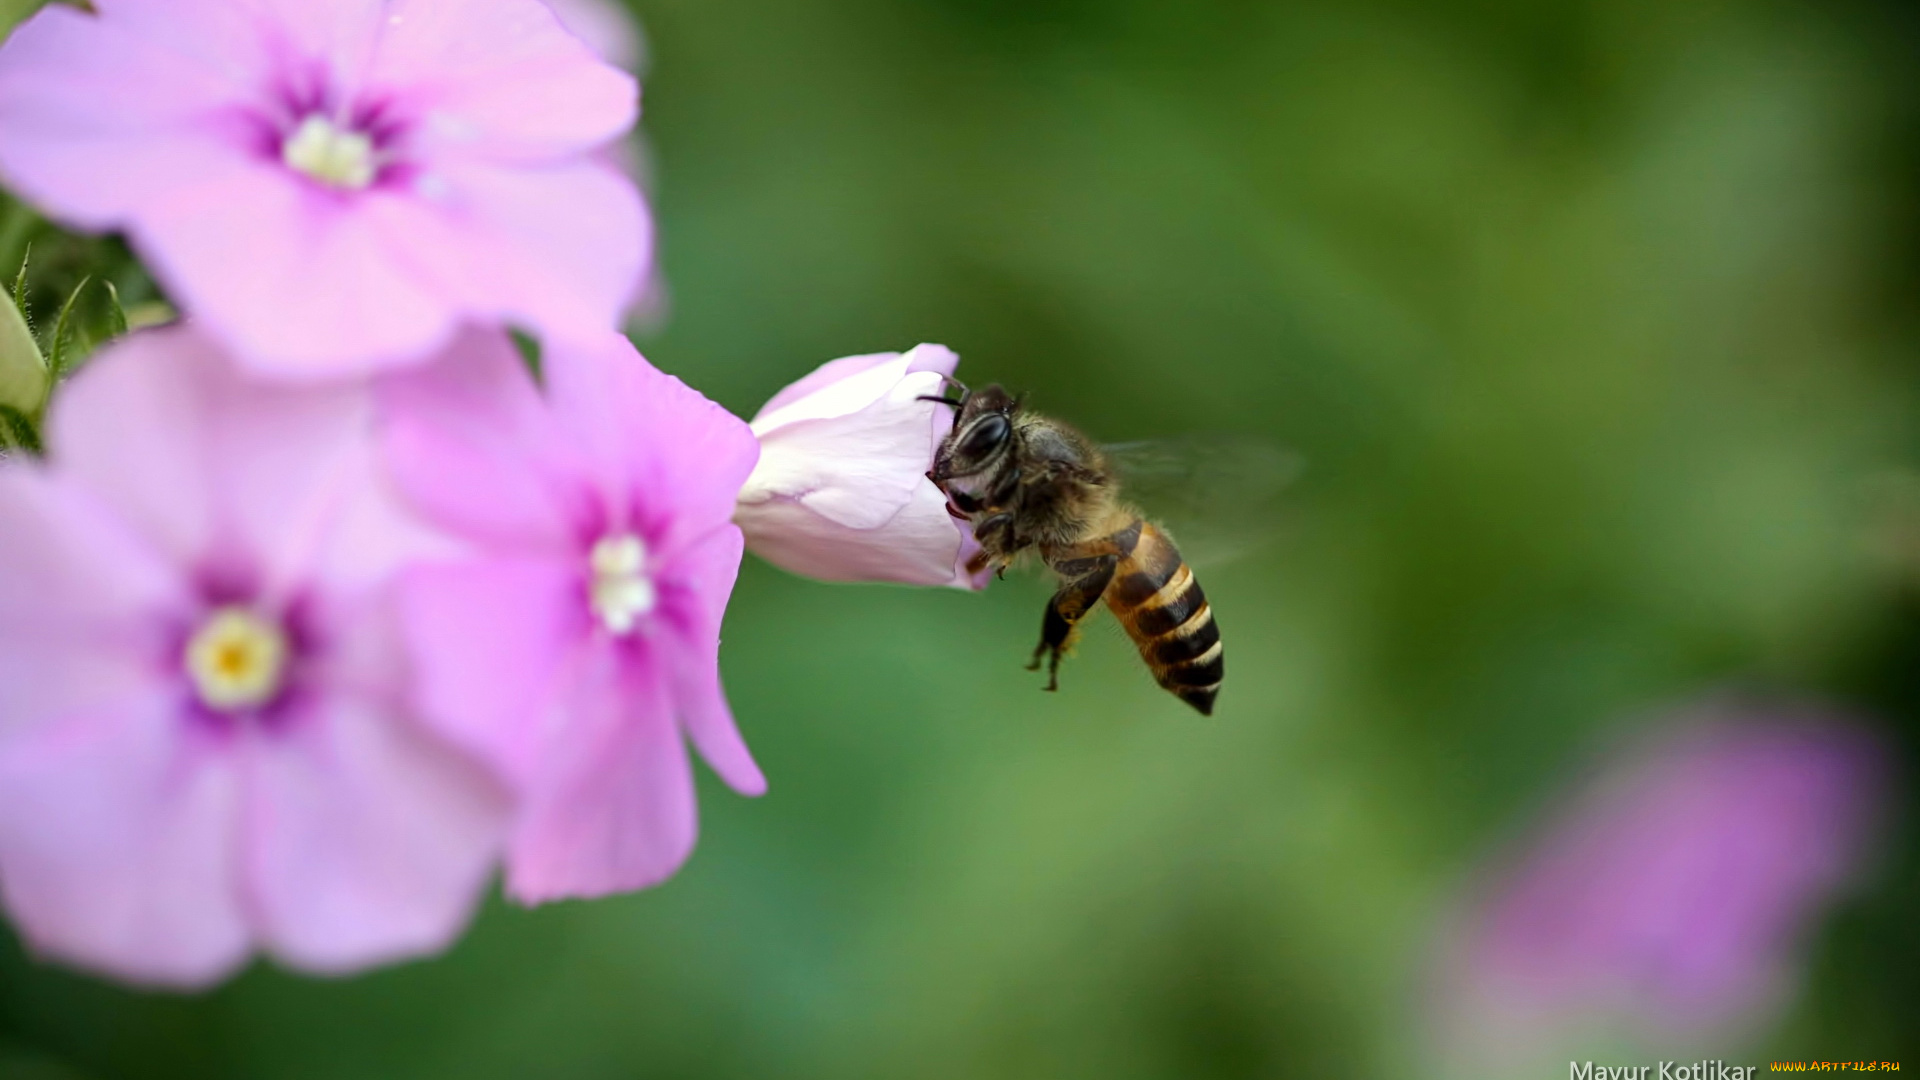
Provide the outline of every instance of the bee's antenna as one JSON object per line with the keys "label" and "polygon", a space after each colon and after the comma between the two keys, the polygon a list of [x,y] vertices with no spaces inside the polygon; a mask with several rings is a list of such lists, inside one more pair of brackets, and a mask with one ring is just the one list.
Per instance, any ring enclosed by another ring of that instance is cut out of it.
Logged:
{"label": "bee's antenna", "polygon": [[916,400],[937,402],[959,410],[964,405],[971,392],[965,384],[948,375],[940,375],[941,379],[950,388],[957,388],[960,395],[956,398],[944,395],[923,395],[917,396]]}

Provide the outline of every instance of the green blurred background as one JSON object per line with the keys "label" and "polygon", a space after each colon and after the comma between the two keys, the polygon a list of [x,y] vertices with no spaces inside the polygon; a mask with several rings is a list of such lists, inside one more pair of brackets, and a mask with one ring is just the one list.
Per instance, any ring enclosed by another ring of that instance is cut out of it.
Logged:
{"label": "green blurred background", "polygon": [[[140,995],[32,963],[9,938],[0,952],[0,1077],[726,1077],[1131,1078],[1435,1076],[1420,1012],[1436,922],[1491,848],[1546,804],[1611,732],[1645,709],[1730,683],[1823,693],[1877,712],[1905,755],[1920,728],[1920,338],[1920,21],[1906,5],[1774,0],[1187,0],[640,0],[651,56],[645,110],[669,295],[665,318],[638,338],[653,359],[742,414],[826,358],[938,340],[963,354],[963,379],[1005,382],[1105,439],[1210,431],[1264,434],[1308,461],[1277,544],[1205,576],[1234,662],[1216,717],[1202,721],[1155,687],[1110,621],[1090,635],[1051,696],[1024,670],[1048,585],[1012,577],[983,594],[811,584],[749,560],[729,615],[723,662],[740,722],[773,787],[750,802],[702,776],[703,839],[679,877],[645,894],[523,911],[495,901],[447,956],[349,980],[308,981],[262,967],[205,996]],[[1920,1059],[1920,857],[1902,832],[1869,891],[1835,909],[1814,933],[1807,990],[1778,1024],[1706,1057]]]}

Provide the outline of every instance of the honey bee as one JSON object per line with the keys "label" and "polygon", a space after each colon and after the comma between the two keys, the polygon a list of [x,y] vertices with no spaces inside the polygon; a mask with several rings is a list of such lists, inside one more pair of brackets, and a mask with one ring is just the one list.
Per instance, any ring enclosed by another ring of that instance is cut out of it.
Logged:
{"label": "honey bee", "polygon": [[1048,690],[1057,690],[1059,660],[1077,638],[1079,624],[1102,599],[1129,635],[1158,684],[1204,715],[1211,715],[1224,676],[1223,643],[1211,608],[1193,571],[1167,534],[1121,498],[1120,479],[1107,452],[1069,425],[1027,409],[997,384],[951,398],[932,398],[955,408],[953,428],[940,442],[929,478],[948,495],[950,513],[969,522],[980,549],[968,571],[1003,570],[1031,549],[1062,582],[1045,609],[1041,637],[1027,669],[1048,665]]}

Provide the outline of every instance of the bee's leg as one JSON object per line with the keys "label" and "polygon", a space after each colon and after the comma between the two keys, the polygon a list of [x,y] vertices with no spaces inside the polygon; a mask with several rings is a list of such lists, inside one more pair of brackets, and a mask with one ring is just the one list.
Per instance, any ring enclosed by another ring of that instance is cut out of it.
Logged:
{"label": "bee's leg", "polygon": [[997,558],[1010,558],[1028,546],[1030,541],[1019,534],[1014,515],[1009,512],[998,512],[981,519],[973,526],[974,537],[986,551]]}
{"label": "bee's leg", "polygon": [[1068,578],[1048,603],[1043,619],[1042,637],[1028,666],[1028,670],[1038,670],[1043,657],[1048,661],[1049,691],[1057,691],[1057,672],[1061,656],[1073,639],[1077,625],[1104,593],[1114,574],[1119,556],[1110,553],[1054,562],[1051,567]]}
{"label": "bee's leg", "polygon": [[1011,514],[1002,512],[993,514],[977,520],[972,527],[975,539],[983,545],[991,545],[990,537],[1004,532],[1010,538],[1013,525],[1013,518]]}

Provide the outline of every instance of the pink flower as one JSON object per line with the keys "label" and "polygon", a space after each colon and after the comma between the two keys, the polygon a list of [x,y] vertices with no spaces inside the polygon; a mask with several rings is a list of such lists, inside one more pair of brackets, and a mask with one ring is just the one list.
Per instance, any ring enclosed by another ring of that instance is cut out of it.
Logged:
{"label": "pink flower", "polygon": [[959,358],[943,346],[923,344],[907,352],[846,357],[826,364],[770,399],[751,423],[762,447],[760,461],[740,494],[735,516],[755,554],[791,572],[830,581],[877,581],[982,588],[986,578],[967,576],[961,544],[972,537],[948,512],[945,495],[926,477],[936,446],[951,426],[951,410],[923,396],[940,396]]}
{"label": "pink flower", "polygon": [[508,891],[525,903],[648,887],[672,875],[690,853],[697,828],[687,736],[725,781],[746,795],[764,792],[765,782],[735,728],[718,676],[718,631],[742,553],[742,534],[729,522],[735,495],[759,452],[748,426],[649,364],[621,336],[546,351],[544,400],[503,335],[475,333],[460,340],[442,362],[388,383],[389,454],[404,487],[427,516],[481,551],[469,560],[415,570],[404,584],[406,630],[419,666],[424,708],[441,729],[497,767],[523,798],[508,857]]}
{"label": "pink flower", "polygon": [[637,106],[634,80],[596,57],[537,0],[99,0],[97,17],[60,3],[45,7],[0,47],[0,168],[15,187],[72,226],[124,230],[176,299],[261,373],[317,378],[420,358],[448,339],[461,321],[514,322],[551,334],[594,332],[615,326],[646,270],[651,228],[637,190],[599,151],[631,127]]}
{"label": "pink flower", "polygon": [[141,332],[94,360],[55,401],[50,420],[51,468],[14,461],[0,468],[0,895],[35,951],[128,980],[201,986],[232,972],[257,948],[305,971],[340,972],[443,948],[465,923],[499,852],[506,824],[505,794],[471,762],[417,724],[408,710],[387,583],[400,562],[432,551],[383,493],[365,393],[340,387],[297,392],[242,382],[212,344],[189,329]]}
{"label": "pink flower", "polygon": [[1609,764],[1521,849],[1459,928],[1441,996],[1453,1036],[1465,1041],[1463,1059],[1483,1062],[1488,1046],[1515,1048],[1612,1026],[1657,1039],[1735,1037],[1788,1002],[1798,970],[1798,947],[1817,914],[1853,882],[1863,863],[1885,785],[1881,747],[1861,730],[1822,711],[1726,699],[1688,710],[1670,728]]}

